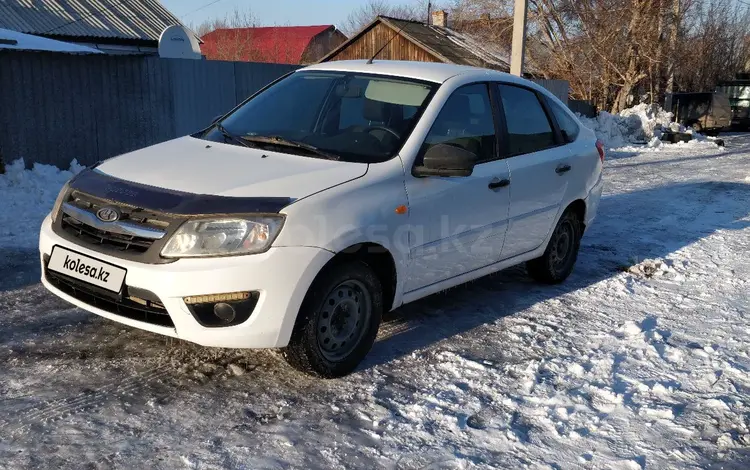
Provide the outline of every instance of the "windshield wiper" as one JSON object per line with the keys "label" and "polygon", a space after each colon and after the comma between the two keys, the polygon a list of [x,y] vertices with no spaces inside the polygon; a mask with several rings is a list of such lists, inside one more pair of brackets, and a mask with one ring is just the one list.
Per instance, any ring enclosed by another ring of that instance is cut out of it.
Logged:
{"label": "windshield wiper", "polygon": [[329,152],[320,149],[312,145],[303,142],[286,139],[280,136],[266,136],[246,135],[239,138],[247,142],[254,143],[267,144],[290,147],[302,149],[306,150],[320,157],[331,160],[340,160],[339,156]]}
{"label": "windshield wiper", "polygon": [[235,142],[245,147],[251,147],[244,139],[231,133],[218,121],[215,125],[216,128],[225,138]]}

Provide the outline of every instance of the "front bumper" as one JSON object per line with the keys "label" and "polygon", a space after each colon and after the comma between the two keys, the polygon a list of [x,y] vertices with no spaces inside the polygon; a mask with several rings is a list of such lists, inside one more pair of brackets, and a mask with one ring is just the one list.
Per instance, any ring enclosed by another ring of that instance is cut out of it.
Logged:
{"label": "front bumper", "polygon": [[[317,275],[334,254],[322,249],[310,247],[286,247],[272,248],[263,254],[220,258],[184,259],[168,264],[145,264],[124,260],[93,251],[65,240],[52,231],[50,216],[43,223],[40,234],[40,257],[42,265],[42,282],[52,293],[81,308],[109,319],[138,328],[207,346],[233,348],[274,348],[287,346],[300,307],[309,287]],[[77,251],[82,254],[126,269],[125,286],[148,291],[158,296],[175,327],[136,320],[104,310],[70,295],[52,284],[46,277],[45,256],[49,256],[56,245]],[[259,297],[250,318],[242,324],[226,327],[204,327],[193,317],[183,299],[187,297],[246,291],[258,292]]]}

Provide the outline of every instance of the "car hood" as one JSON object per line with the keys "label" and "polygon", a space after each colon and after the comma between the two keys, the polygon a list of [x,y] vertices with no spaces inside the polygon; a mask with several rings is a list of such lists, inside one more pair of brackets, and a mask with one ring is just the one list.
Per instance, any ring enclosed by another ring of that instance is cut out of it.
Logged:
{"label": "car hood", "polygon": [[236,197],[284,197],[299,199],[363,176],[367,172],[368,164],[333,161],[206,141],[190,137],[182,137],[106,160],[97,167],[97,171],[117,178],[151,186],[189,193]]}

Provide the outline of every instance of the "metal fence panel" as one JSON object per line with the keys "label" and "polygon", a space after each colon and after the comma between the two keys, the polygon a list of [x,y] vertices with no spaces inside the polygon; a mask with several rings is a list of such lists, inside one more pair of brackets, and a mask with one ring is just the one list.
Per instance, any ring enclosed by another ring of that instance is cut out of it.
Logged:
{"label": "metal fence panel", "polygon": [[574,112],[582,115],[587,117],[594,118],[597,114],[597,110],[595,105],[588,101],[582,100],[570,100],[568,104],[569,108]]}
{"label": "metal fence panel", "polygon": [[[149,60],[141,57],[121,57],[109,56],[96,65],[101,67],[97,77],[101,84],[100,92],[90,98],[93,105],[92,115],[96,122],[99,153],[96,159],[102,159],[164,141],[174,137],[173,103],[170,88],[169,70],[167,64],[154,64],[153,68],[149,67]],[[87,159],[84,164],[94,163]]]}
{"label": "metal fence panel", "polygon": [[190,60],[168,59],[173,85],[175,110],[174,115],[175,132],[178,137],[195,132],[208,126],[215,116],[228,112],[236,103],[234,63],[230,62],[200,61]]}
{"label": "metal fence panel", "polygon": [[537,79],[532,79],[531,81],[543,87],[549,91],[553,94],[564,103],[567,104],[568,102],[569,90],[569,82],[565,80]]}
{"label": "metal fence panel", "polygon": [[263,64],[234,62],[236,82],[236,103],[240,103],[253,94],[273,81],[282,76],[299,68],[299,66],[282,64]]}
{"label": "metal fence panel", "polygon": [[0,56],[0,153],[7,162],[23,156],[29,165],[35,162],[53,164],[66,169],[73,158],[89,166],[97,161],[193,132],[207,126],[214,117],[228,111],[251,94],[282,75],[298,67],[285,65],[182,60],[131,56],[84,56],[41,52],[1,51]]}

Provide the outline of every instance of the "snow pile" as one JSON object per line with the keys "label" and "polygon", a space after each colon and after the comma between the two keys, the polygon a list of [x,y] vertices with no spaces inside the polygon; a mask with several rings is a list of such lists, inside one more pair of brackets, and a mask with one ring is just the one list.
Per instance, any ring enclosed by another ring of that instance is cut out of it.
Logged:
{"label": "snow pile", "polygon": [[71,164],[69,170],[63,171],[52,165],[35,164],[31,170],[26,170],[23,159],[19,159],[6,166],[6,174],[0,174],[0,201],[2,201],[2,210],[0,210],[0,246],[11,246],[23,248],[30,248],[37,245],[39,228],[43,219],[50,211],[61,188],[70,178],[84,169],[75,159]]}
{"label": "snow pile", "polygon": [[[718,145],[715,138],[707,138],[700,134],[695,134],[692,140],[685,142],[670,143],[662,140],[660,137],[654,137],[648,143],[637,145],[633,144],[620,147],[610,147],[610,152],[629,153],[659,152],[666,149],[692,151],[706,151],[711,150],[713,151],[720,150],[724,147]],[[687,133],[693,132],[688,130]]]}
{"label": "snow pile", "polygon": [[657,147],[661,144],[659,140],[662,128],[668,128],[671,124],[672,114],[665,111],[657,105],[640,104],[634,107],[624,110],[618,114],[612,114],[602,110],[596,118],[590,118],[579,116],[579,118],[584,125],[595,131],[597,136],[608,148],[619,147],[635,143],[648,143],[652,147]]}

